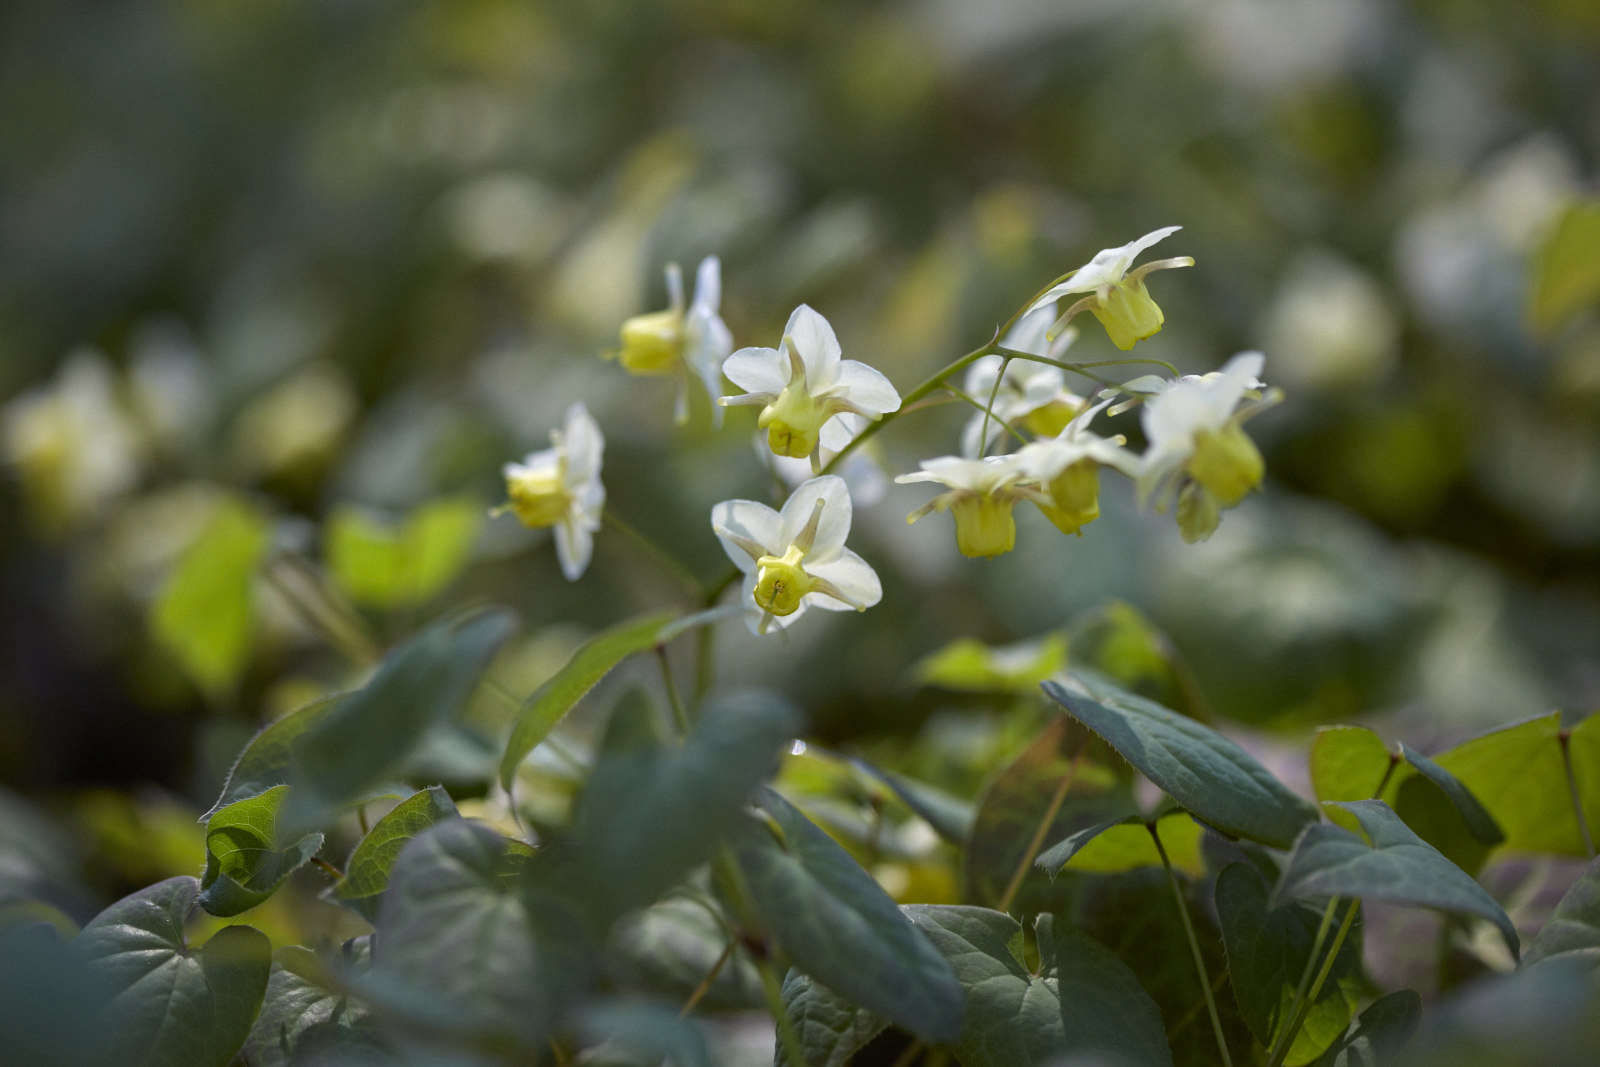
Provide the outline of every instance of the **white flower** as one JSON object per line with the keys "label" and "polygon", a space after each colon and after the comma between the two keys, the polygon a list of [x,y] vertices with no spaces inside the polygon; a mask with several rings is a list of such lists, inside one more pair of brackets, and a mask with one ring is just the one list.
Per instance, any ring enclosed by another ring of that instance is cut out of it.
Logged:
{"label": "white flower", "polygon": [[[881,455],[873,441],[849,453],[838,468],[837,474],[844,479],[853,502],[868,508],[884,499],[890,482],[882,465]],[[758,459],[770,468],[789,493],[813,476],[808,459],[774,455],[768,447],[765,434],[757,433],[752,440]],[[824,467],[832,460],[834,452],[825,445],[819,449],[819,461]]]}
{"label": "white flower", "polygon": [[720,262],[717,256],[706,256],[698,266],[694,299],[686,309],[680,267],[674,262],[665,269],[670,305],[666,310],[632,317],[622,324],[620,361],[632,374],[649,375],[675,373],[680,377],[674,416],[681,424],[688,416],[688,377],[691,372],[702,381],[712,402],[713,422],[720,425],[723,412],[714,404],[721,391],[721,365],[733,348],[731,333],[719,315],[720,295]]}
{"label": "white flower", "polygon": [[747,347],[733,353],[722,365],[723,374],[747,393],[720,398],[723,405],[764,405],[757,425],[767,430],[769,446],[777,456],[812,457],[815,470],[820,446],[840,451],[863,425],[899,408],[900,398],[893,386],[880,372],[861,362],[842,359],[839,341],[825,318],[803,303],[791,314],[778,349]]}
{"label": "white flower", "polygon": [[[975,457],[994,445],[995,439],[1005,432],[1002,423],[1019,426],[1040,437],[1055,437],[1086,404],[1084,398],[1066,389],[1064,369],[1020,359],[1005,360],[1001,355],[988,355],[974,362],[965,374],[964,389],[969,396],[990,407],[991,416],[987,420],[982,412],[974,414],[962,431],[961,450],[964,456]],[[1046,335],[1055,317],[1052,307],[1035,307],[1021,317],[1002,340],[1003,348],[1058,359],[1078,336],[1072,327],[1061,332],[1052,343]],[[997,391],[995,378],[1002,364],[1006,366]],[[988,428],[987,440],[979,444],[986,420]]]}
{"label": "white flower", "polygon": [[1058,330],[1083,310],[1091,311],[1103,325],[1113,343],[1123,351],[1159,331],[1165,318],[1147,291],[1144,280],[1150,272],[1194,265],[1193,259],[1186,256],[1154,261],[1130,270],[1133,260],[1143,251],[1164,239],[1182,227],[1172,226],[1159,229],[1123,246],[1100,250],[1089,263],[1073,272],[1068,279],[1054,286],[1036,301],[1030,310],[1055,303],[1061,296],[1077,293],[1090,294],[1072,305],[1056,320]]}
{"label": "white flower", "polygon": [[1282,398],[1274,391],[1257,395],[1265,357],[1257,351],[1235,355],[1218,373],[1180,378],[1156,394],[1142,408],[1142,424],[1149,443],[1138,476],[1141,498],[1156,494],[1158,506],[1164,508],[1175,491],[1178,497],[1180,528],[1187,540],[1204,540],[1215,528],[1220,509],[1235,506],[1260,483],[1265,467],[1259,451],[1242,429],[1242,421]]}
{"label": "white flower", "polygon": [[1038,484],[1047,500],[1035,500],[1041,511],[1064,533],[1081,534],[1081,527],[1099,517],[1098,480],[1100,467],[1109,467],[1134,478],[1140,471],[1140,458],[1123,448],[1125,440],[1121,435],[1105,438],[1088,431],[1087,424],[1109,404],[1108,399],[1076,416],[1057,437],[1031,443],[1015,454],[1016,463],[1027,480]]}
{"label": "white flower", "polygon": [[934,482],[947,486],[949,490],[908,515],[907,523],[913,523],[935,510],[950,510],[955,520],[958,548],[967,557],[991,557],[1010,551],[1015,545],[1014,505],[1020,499],[1039,501],[1043,495],[1027,482],[1028,478],[1015,455],[976,459],[948,456],[921,461],[921,470],[896,477],[896,483]]}
{"label": "white flower", "polygon": [[854,552],[844,547],[852,519],[851,501],[844,480],[832,475],[810,479],[795,490],[779,512],[754,501],[734,499],[716,504],[711,511],[711,526],[726,552],[744,574],[741,597],[747,609],[747,623],[753,632],[762,634],[789,626],[811,605],[828,610],[864,610],[881,600],[881,585],[875,571]]}
{"label": "white flower", "polygon": [[593,532],[600,527],[606,494],[600,478],[604,441],[600,428],[581,402],[574,402],[567,411],[563,429],[550,431],[552,448],[529,454],[522,463],[508,463],[502,468],[507,486],[508,503],[493,513],[510,512],[530,528],[553,526],[558,555],[563,573],[570,582],[580,578],[592,556]]}

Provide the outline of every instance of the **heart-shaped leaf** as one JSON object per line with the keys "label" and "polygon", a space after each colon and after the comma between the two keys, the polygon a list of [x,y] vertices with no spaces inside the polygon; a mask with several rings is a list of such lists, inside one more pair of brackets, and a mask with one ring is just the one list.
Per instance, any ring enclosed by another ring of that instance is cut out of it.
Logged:
{"label": "heart-shaped leaf", "polygon": [[343,878],[329,890],[332,895],[371,921],[376,919],[380,896],[387,886],[394,861],[408,842],[418,834],[441,821],[457,816],[457,811],[448,794],[440,786],[432,786],[409,797],[383,816],[358,843],[346,863]]}
{"label": "heart-shaped leaf", "polygon": [[292,769],[294,743],[309,729],[334,709],[344,694],[337,694],[317,700],[275,720],[257,733],[241,752],[230,771],[219,796],[211,808],[199,820],[207,822],[226,805],[262,794],[273,787],[288,784]]}
{"label": "heart-shaped leaf", "polygon": [[783,982],[781,996],[786,1011],[806,1058],[805,1065],[791,1063],[782,1042],[778,1042],[775,1053],[775,1067],[847,1067],[852,1057],[888,1028],[888,1020],[852,1003],[800,971],[791,969]]}
{"label": "heart-shaped leaf", "polygon": [[[1098,873],[1116,873],[1141,867],[1162,866],[1161,858],[1143,816],[1130,815],[1122,818],[1101,823],[1068,836],[1042,852],[1036,860],[1036,866],[1052,875],[1070,866],[1075,871]],[[1182,810],[1165,813],[1157,819],[1156,827],[1169,860],[1176,869],[1198,876],[1206,871],[1200,848],[1203,828]]]}
{"label": "heart-shaped leaf", "polygon": [[1530,944],[1523,960],[1524,966],[1531,966],[1542,961],[1559,958],[1585,959],[1600,967],[1600,859],[1591,862],[1562,898],[1553,913]]}
{"label": "heart-shaped leaf", "polygon": [[1050,680],[1042,686],[1047,694],[1195,817],[1224,833],[1281,848],[1289,848],[1301,829],[1319,818],[1313,805],[1288,789],[1239,746],[1212,729],[1083,671],[1073,675],[1074,689]]}
{"label": "heart-shaped leaf", "polygon": [[[241,1054],[250,1067],[288,1067],[297,1062],[304,1041],[316,1039],[326,1047],[342,1036],[354,1048],[366,1049],[374,1042],[366,1006],[337,989],[324,963],[310,949],[290,945],[274,952],[271,973],[261,1010]],[[342,965],[349,968],[355,961],[347,958]]]}
{"label": "heart-shaped leaf", "polygon": [[1382,1067],[1393,1062],[1419,1026],[1422,1006],[1420,996],[1412,990],[1398,990],[1377,999],[1360,1014],[1355,1027],[1318,1064],[1328,1063],[1332,1067]]}
{"label": "heart-shaped leaf", "polygon": [[1132,970],[1113,952],[1086,934],[1060,921],[1050,924],[1066,1047],[1073,1056],[1130,1067],[1171,1067],[1173,1061],[1159,1009]]}
{"label": "heart-shaped leaf", "polygon": [[1334,896],[1374,899],[1478,916],[1495,924],[1514,956],[1519,950],[1516,930],[1498,903],[1478,883],[1429,844],[1423,841],[1382,801],[1368,800],[1339,804],[1357,818],[1368,840],[1338,826],[1319,824],[1308,828],[1296,844],[1286,869],[1273,894],[1274,903],[1296,899],[1317,900]]}
{"label": "heart-shaped leaf", "polygon": [[186,943],[183,926],[199,895],[199,884],[193,877],[177,877],[152,885],[116,902],[88,923],[73,944],[93,975],[107,983],[113,994],[100,1022],[104,1055],[95,1062],[226,1067],[248,1036],[267,987],[271,963],[271,944],[263,934],[248,926],[227,926],[195,951]]}
{"label": "heart-shaped leaf", "polygon": [[424,603],[443,590],[468,562],[486,511],[481,503],[470,498],[456,497],[428,501],[407,516],[402,524],[388,525],[361,509],[346,505],[335,509],[324,524],[323,548],[330,575],[355,603],[384,609]]}
{"label": "heart-shaped leaf", "polygon": [[280,836],[279,813],[290,787],[278,785],[255,797],[239,800],[220,809],[209,820],[206,831],[207,864],[201,881],[200,905],[212,914],[225,917],[236,915],[267,900],[290,874],[309,861],[322,846],[322,833],[306,833],[290,841]]}
{"label": "heart-shaped leaf", "polygon": [[760,802],[783,836],[781,844],[768,832],[755,826],[740,836],[736,856],[760,920],[797,967],[855,1004],[878,1014],[929,1042],[952,1042],[961,1033],[963,992],[948,963],[864,869],[841,847],[774,791],[764,790]]}

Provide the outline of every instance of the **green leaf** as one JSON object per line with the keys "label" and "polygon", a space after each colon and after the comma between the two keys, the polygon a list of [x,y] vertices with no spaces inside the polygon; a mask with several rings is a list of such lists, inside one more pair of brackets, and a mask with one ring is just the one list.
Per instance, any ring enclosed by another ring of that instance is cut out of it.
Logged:
{"label": "green leaf", "polygon": [[565,969],[539,952],[534,919],[520,891],[519,873],[527,855],[487,826],[467,820],[446,819],[411,839],[396,859],[379,910],[375,936],[380,946],[367,981],[358,985],[379,1007],[420,1029],[457,1040],[496,1047],[538,1048],[550,1031],[565,992]]}
{"label": "green leaf", "polygon": [[[1240,1013],[1263,1048],[1274,1049],[1292,1015],[1298,980],[1309,960],[1322,916],[1294,902],[1273,908],[1270,902],[1271,888],[1260,872],[1248,863],[1236,862],[1223,869],[1216,882],[1215,899],[1228,961],[1229,978]],[[1359,930],[1353,930],[1343,943],[1329,976],[1306,1015],[1284,1062],[1292,1067],[1312,1062],[1343,1036],[1358,1003],[1357,978],[1361,955]],[[1328,947],[1325,939],[1318,960]]]}
{"label": "green leaf", "polygon": [[120,900],[92,919],[72,944],[94,975],[110,984],[115,994],[100,1021],[104,1054],[97,1062],[194,1067],[225,1067],[243,1045],[263,999],[271,966],[271,944],[263,934],[248,926],[227,926],[196,951],[186,943],[183,927],[200,891],[196,878],[180,877],[157,883]]}
{"label": "green leaf", "polygon": [[963,993],[949,965],[875,881],[838,844],[774,791],[764,790],[760,803],[784,837],[782,845],[769,833],[753,827],[741,836],[735,853],[753,903],[767,929],[798,968],[846,998],[930,1042],[949,1042],[960,1034]]}
{"label": "green leaf", "polygon": [[1422,1003],[1419,995],[1412,990],[1399,990],[1379,998],[1361,1013],[1354,1028],[1320,1063],[1331,1063],[1332,1067],[1383,1067],[1393,1062],[1420,1025]]}
{"label": "green leaf", "polygon": [[850,757],[850,762],[868,776],[884,784],[915,814],[923,819],[947,842],[960,846],[966,842],[976,818],[976,810],[974,805],[928,784],[879,768],[860,757]]}
{"label": "green leaf", "polygon": [[453,718],[465,704],[483,670],[514,628],[511,613],[495,608],[437,622],[390,653],[365,687],[339,700],[335,707],[305,728],[293,746],[291,783],[295,786],[282,817],[294,828],[319,826],[340,809],[358,801],[397,774],[430,728]]}
{"label": "green leaf", "polygon": [[613,1064],[640,1067],[670,1064],[676,1067],[713,1067],[703,1035],[693,1020],[681,1017],[676,1007],[631,998],[613,998],[588,1004],[578,1013],[577,1028],[584,1042],[605,1042],[597,1047],[584,1050],[583,1063],[595,1067],[609,1067]]}
{"label": "green leaf", "polygon": [[1572,316],[1600,302],[1600,200],[1590,199],[1575,203],[1563,213],[1536,254],[1529,300],[1529,314],[1535,329],[1542,334],[1551,333]]}
{"label": "green leaf", "polygon": [[412,795],[383,816],[358,843],[346,862],[343,878],[330,889],[331,894],[371,921],[376,918],[380,896],[388,884],[394,862],[405,845],[420,832],[446,819],[457,817],[457,811],[448,794],[441,787],[433,786]]}
{"label": "green leaf", "polygon": [[208,821],[206,832],[207,864],[201,882],[200,905],[211,914],[226,917],[236,915],[267,900],[290,874],[309,861],[322,846],[322,833],[307,833],[290,840],[280,835],[279,813],[290,787],[279,785],[258,796],[234,802],[215,813]]}
{"label": "green leaf", "polygon": [[970,638],[960,639],[927,656],[915,665],[911,673],[918,684],[960,691],[992,692],[1025,694],[1066,666],[1067,638],[1061,633],[1050,633],[1025,643],[1002,647],[992,647]]}
{"label": "green leaf", "polygon": [[966,995],[961,1031],[952,1044],[963,1067],[1025,1067],[1055,1062],[1072,1050],[1066,1039],[1057,979],[1033,975],[1021,960],[1022,927],[1008,915],[982,907],[911,905],[903,909],[949,964]]}
{"label": "green leaf", "polygon": [[710,702],[681,745],[666,745],[655,735],[653,710],[644,698],[624,699],[612,714],[588,783],[577,801],[570,832],[559,845],[564,890],[583,900],[589,914],[604,926],[622,913],[651,903],[697,865],[709,859],[720,843],[744,823],[744,808],[752,793],[776,768],[778,754],[802,726],[789,704],[761,692],[744,692]]}
{"label": "green leaf", "polygon": [[1554,958],[1580,958],[1600,967],[1600,859],[1591,862],[1564,895],[1548,920],[1530,944],[1523,960],[1524,967]]}
{"label": "green leaf", "polygon": [[663,641],[663,633],[675,619],[674,613],[666,612],[632,618],[595,635],[578,648],[562,668],[535,691],[518,711],[500,766],[500,781],[502,788],[510,789],[518,764],[539,744],[582,697],[623,660],[634,653],[648,649]]}
{"label": "green leaf", "polygon": [[[1042,852],[1035,862],[1036,866],[1053,874],[1066,868],[1087,873],[1116,873],[1142,867],[1161,867],[1162,861],[1142,815],[1131,815],[1087,828],[1071,835]],[[1163,845],[1174,868],[1199,877],[1205,873],[1205,864],[1201,852],[1203,828],[1182,810],[1164,813],[1156,821]]]}
{"label": "green leaf", "polygon": [[852,1057],[888,1028],[887,1020],[852,1003],[798,970],[790,969],[782,985],[781,996],[786,1011],[806,1058],[805,1065],[791,1064],[782,1042],[778,1042],[775,1052],[775,1067],[847,1067]]}
{"label": "green leaf", "polygon": [[[1319,727],[1311,746],[1309,764],[1311,782],[1318,799],[1323,802],[1371,799],[1383,783],[1394,758],[1382,738],[1373,730],[1360,726],[1339,725]],[[1340,809],[1326,809],[1329,818],[1353,831],[1358,825],[1352,816]]]}
{"label": "green leaf", "polygon": [[363,509],[347,505],[335,509],[324,526],[323,552],[332,578],[355,603],[386,610],[426,602],[445,588],[467,564],[486,512],[482,504],[470,498],[450,497],[425,502],[398,525],[382,522]]}
{"label": "green leaf", "polygon": [[1159,1009],[1132,970],[1117,955],[1094,939],[1062,922],[1050,923],[1059,989],[1062,1020],[1068,1052],[1092,1062],[1118,1064],[1128,1067],[1171,1067],[1173,1061]]}
{"label": "green leaf", "polygon": [[1419,774],[1441,789],[1459,814],[1473,838],[1483,845],[1492,847],[1503,842],[1506,837],[1494,819],[1465,785],[1454,775],[1431,759],[1423,756],[1402,742],[1400,746],[1401,754]]}
{"label": "green leaf", "polygon": [[279,718],[262,729],[243,749],[231,769],[218,798],[210,809],[199,818],[201,822],[207,821],[228,804],[259,795],[272,788],[289,783],[293,762],[293,746],[302,734],[334,709],[342,695],[334,695],[316,701]]}
{"label": "green leaf", "polygon": [[267,518],[242,498],[224,497],[196,540],[182,555],[151,608],[151,625],[155,639],[170,652],[198,685],[211,694],[220,696],[232,688],[249,659],[256,622],[255,575],[271,539]]}
{"label": "green leaf", "polygon": [[1337,826],[1318,824],[1307,829],[1296,844],[1285,871],[1273,894],[1274,902],[1297,899],[1324,899],[1333,896],[1373,899],[1478,916],[1496,924],[1514,957],[1518,951],[1518,933],[1498,903],[1473,879],[1418,836],[1382,801],[1340,802],[1358,820],[1368,840]]}
{"label": "green leaf", "polygon": [[1073,691],[1054,681],[1044,683],[1043,689],[1071,715],[1109,743],[1118,753],[1195,817],[1226,834],[1288,849],[1301,829],[1318,818],[1315,807],[1283,785],[1238,745],[1207,727],[1086,673],[1072,676],[1080,691]]}
{"label": "green leaf", "polygon": [[1182,658],[1167,635],[1130,604],[1114,600],[1075,618],[1068,632],[1075,665],[1092,668],[1118,684],[1201,722],[1211,720],[1190,666]]}
{"label": "green leaf", "polygon": [[371,1045],[370,1013],[364,1004],[337,990],[323,962],[309,949],[299,946],[287,946],[276,951],[261,1011],[241,1052],[248,1067],[287,1067],[301,1061],[302,1043],[315,1040],[327,1046],[336,1037],[344,1037],[361,1049]]}
{"label": "green leaf", "polygon": [[[624,918],[616,928],[607,949],[637,988],[674,998],[680,1005],[712,969],[728,944],[728,937],[719,921],[699,901],[673,896]],[[704,994],[701,1004],[707,1011],[762,1009],[762,989],[758,972],[746,954],[736,952],[723,966]]]}

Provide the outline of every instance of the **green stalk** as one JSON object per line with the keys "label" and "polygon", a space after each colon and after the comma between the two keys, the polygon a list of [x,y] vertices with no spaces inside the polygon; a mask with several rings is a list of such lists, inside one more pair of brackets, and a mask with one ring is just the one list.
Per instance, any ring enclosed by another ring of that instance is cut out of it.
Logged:
{"label": "green stalk", "polygon": [[1564,772],[1571,802],[1584,847],[1588,856],[1592,859],[1596,857],[1596,850],[1585,814],[1575,774],[1570,752],[1570,731],[1562,730],[1557,734],[1561,748]]}
{"label": "green stalk", "polygon": [[615,515],[612,510],[606,508],[603,512],[603,521],[619,533],[633,541],[667,570],[694,596],[699,597],[705,593],[705,587],[690,569],[664,548],[633,526]]}
{"label": "green stalk", "polygon": [[1033,835],[1010,879],[996,910],[1004,912],[1008,911],[1029,869],[1043,844],[1044,838],[1053,824],[1075,777],[1084,749],[1080,748],[1059,783],[1045,812],[1036,827]]}
{"label": "green stalk", "polygon": [[1299,1015],[1315,972],[1320,952],[1332,923],[1332,919],[1340,901],[1340,897],[1332,897],[1326,906],[1293,997],[1289,1017],[1292,1026],[1280,1032],[1269,1053],[1269,1058],[1277,1055],[1280,1045],[1293,1042],[1293,1022]]}
{"label": "green stalk", "polygon": [[659,644],[654,649],[656,654],[676,726],[681,736],[686,737],[690,730],[690,722],[684,706],[679,696],[674,680],[666,647]]}
{"label": "green stalk", "polygon": [[1201,950],[1174,870],[1154,823],[1145,823],[1154,843],[1167,875],[1193,958],[1222,1062],[1225,1067],[1232,1067],[1232,1062]]}
{"label": "green stalk", "polygon": [[1314,981],[1305,998],[1298,1006],[1289,1026],[1280,1037],[1275,1051],[1269,1060],[1269,1067],[1281,1067],[1306,1016],[1330,973],[1359,908],[1359,901],[1352,900],[1348,908]]}

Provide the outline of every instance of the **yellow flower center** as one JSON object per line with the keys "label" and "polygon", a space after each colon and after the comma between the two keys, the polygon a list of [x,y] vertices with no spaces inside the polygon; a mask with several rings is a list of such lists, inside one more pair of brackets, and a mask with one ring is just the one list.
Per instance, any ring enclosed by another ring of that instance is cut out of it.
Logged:
{"label": "yellow flower center", "polygon": [[507,478],[508,507],[522,523],[532,528],[552,526],[568,514],[571,503],[571,496],[564,486],[561,471],[557,469],[549,472],[525,473]]}
{"label": "yellow flower center", "polygon": [[1014,548],[1016,528],[1013,514],[1014,498],[1004,494],[974,493],[963,495],[953,502],[950,509],[955,521],[958,546],[963,555],[972,558],[997,556]]}
{"label": "yellow flower center", "polygon": [[641,375],[663,374],[670,372],[681,358],[685,343],[684,319],[681,312],[671,309],[631,317],[621,327],[622,348],[620,358],[622,365],[631,373]]}
{"label": "yellow flower center", "polygon": [[826,401],[818,401],[809,394],[803,377],[792,381],[774,401],[763,408],[758,420],[758,426],[767,430],[769,447],[775,454],[795,458],[802,458],[810,455],[818,445],[821,427],[837,411]]}
{"label": "yellow flower center", "polygon": [[1100,512],[1098,504],[1098,466],[1093,460],[1085,459],[1072,463],[1045,487],[1051,499],[1051,505],[1039,504],[1040,509],[1064,534],[1078,534],[1082,527],[1097,518]]}
{"label": "yellow flower center", "polygon": [[1186,466],[1187,472],[1213,495],[1222,508],[1235,506],[1253,489],[1260,484],[1264,470],[1264,461],[1259,451],[1237,421],[1230,421],[1219,431],[1202,430],[1195,434],[1193,452]]}
{"label": "yellow flower center", "polygon": [[791,545],[782,557],[764,555],[757,560],[757,583],[753,595],[754,602],[765,611],[775,616],[789,616],[797,610],[803,597],[816,589],[816,580],[800,566],[805,553],[799,545]]}
{"label": "yellow flower center", "polygon": [[1114,345],[1123,350],[1131,349],[1135,343],[1159,332],[1164,322],[1164,315],[1149,294],[1143,278],[1113,284],[1104,298],[1095,300],[1088,308],[1105,328]]}

